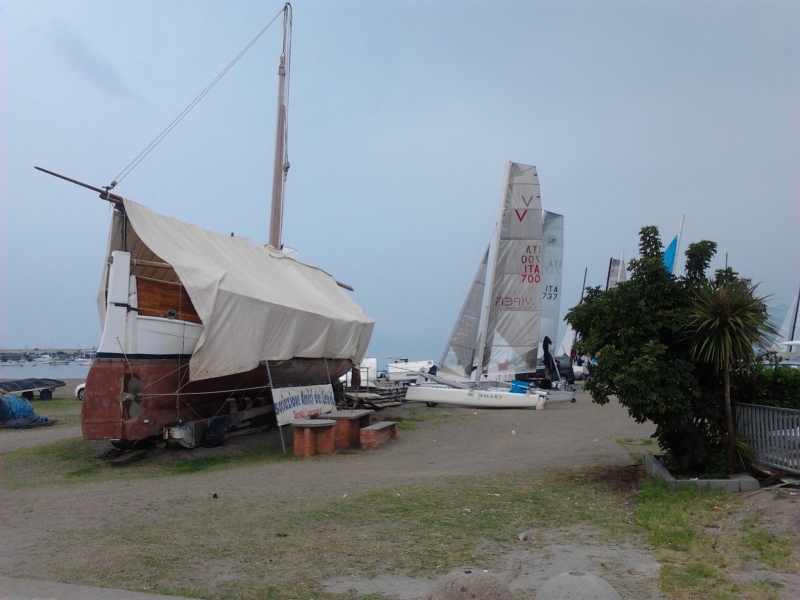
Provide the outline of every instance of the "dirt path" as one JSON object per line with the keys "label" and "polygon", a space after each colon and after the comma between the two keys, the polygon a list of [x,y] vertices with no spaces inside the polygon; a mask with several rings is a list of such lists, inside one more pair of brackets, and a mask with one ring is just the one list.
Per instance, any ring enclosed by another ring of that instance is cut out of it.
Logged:
{"label": "dirt path", "polygon": [[[631,456],[615,441],[621,438],[648,438],[653,431],[653,424],[638,424],[628,417],[626,410],[614,401],[602,407],[591,402],[587,394],[579,393],[577,403],[549,404],[544,411],[411,407],[407,405],[379,412],[379,418],[408,417],[411,410],[424,417],[413,429],[400,429],[399,440],[377,451],[339,454],[311,459],[268,462],[244,468],[199,472],[188,476],[52,485],[10,489],[0,486],[0,576],[36,577],[37,568],[53,568],[44,549],[54,536],[100,530],[149,515],[158,520],[169,506],[202,506],[215,493],[227,507],[250,503],[255,499],[279,502],[309,498],[338,499],[355,491],[439,480],[443,478],[565,468],[603,464],[631,464]],[[660,598],[657,588],[658,562],[640,548],[594,540],[583,531],[550,531],[538,547],[524,545],[504,558],[505,566],[497,575],[524,599],[552,575],[571,570],[585,570],[602,575],[627,599]],[[372,579],[335,578],[325,582],[325,591],[337,594],[355,590],[363,594],[376,593],[411,600],[423,597],[432,582],[384,574]],[[0,431],[0,450],[20,440],[36,444],[81,434],[77,428],[59,426],[26,432]],[[193,456],[211,455],[257,444],[280,445],[277,431],[228,441],[224,448],[194,450]],[[195,576],[211,586],[218,574],[200,569]],[[59,556],[59,566],[69,568],[73,559],[67,554]],[[789,579],[781,584],[794,591],[800,583]]]}
{"label": "dirt path", "polygon": [[[398,441],[375,452],[337,455],[306,460],[265,463],[246,469],[206,472],[178,478],[137,479],[134,485],[119,481],[72,485],[57,485],[40,488],[0,489],[2,551],[0,575],[31,576],[41,558],[40,547],[52,533],[112,526],[141,511],[153,510],[155,497],[159,505],[205,499],[216,493],[227,499],[324,497],[339,498],[360,489],[418,483],[450,476],[463,476],[599,464],[627,464],[632,459],[614,440],[624,437],[648,437],[654,428],[648,424],[636,424],[616,402],[603,407],[591,403],[587,396],[581,393],[577,403],[550,404],[545,411],[417,408],[425,417],[448,413],[447,418],[423,420],[415,430],[401,429]],[[48,428],[25,433],[25,441],[53,441],[71,433],[67,429]],[[239,444],[265,443],[266,439],[251,436],[225,444],[230,452]],[[380,412],[381,420],[410,411],[408,405]],[[339,587],[361,584],[345,581],[331,581],[331,592]],[[383,593],[397,593],[396,583],[386,582]],[[17,437],[20,432],[0,432],[1,436]],[[199,455],[221,449],[197,449]],[[274,431],[270,443],[279,443]],[[399,588],[411,590],[407,582]]]}
{"label": "dirt path", "polygon": [[27,447],[59,441],[65,439],[73,438],[81,436],[81,429],[79,425],[64,425],[57,423],[55,425],[22,430],[6,429],[0,430],[0,453]]}
{"label": "dirt path", "polygon": [[[352,489],[417,482],[447,476],[481,475],[531,469],[543,469],[601,464],[624,464],[630,461],[629,454],[614,441],[624,437],[647,438],[653,431],[652,424],[638,424],[628,417],[625,409],[615,402],[603,407],[591,403],[586,394],[579,394],[579,402],[550,404],[545,411],[523,410],[488,410],[456,408],[447,420],[440,422],[424,422],[415,430],[401,430],[399,443],[357,457],[341,455],[298,462],[268,463],[251,468],[249,477],[243,478],[237,470],[197,474],[176,489],[172,481],[163,479],[139,482],[133,489],[121,483],[96,484],[66,491],[72,499],[68,507],[60,502],[58,489],[38,500],[36,505],[53,504],[53,511],[37,510],[36,521],[52,520],[51,526],[58,528],[68,521],[73,511],[86,511],[98,515],[104,512],[96,497],[100,490],[111,496],[124,495],[128,506],[135,507],[137,498],[145,500],[155,493],[164,498],[202,496],[222,488],[229,494],[340,494]],[[60,429],[56,427],[21,433],[40,443],[81,435],[78,428]],[[259,443],[255,435],[225,444],[233,448],[236,443]],[[406,407],[381,411],[380,419],[391,419],[393,411],[402,413]],[[21,432],[0,432],[13,438]],[[276,432],[271,432],[272,443],[276,443]],[[194,452],[200,456],[207,449],[199,449]],[[287,442],[292,432],[286,431]],[[438,409],[429,409],[434,416]]]}

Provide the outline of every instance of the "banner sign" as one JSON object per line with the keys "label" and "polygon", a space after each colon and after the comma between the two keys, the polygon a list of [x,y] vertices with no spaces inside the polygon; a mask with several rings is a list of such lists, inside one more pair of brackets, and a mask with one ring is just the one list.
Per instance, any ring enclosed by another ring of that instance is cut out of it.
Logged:
{"label": "banner sign", "polygon": [[280,388],[274,389],[272,393],[278,425],[285,425],[299,419],[306,419],[312,416],[331,412],[336,410],[335,401],[332,385],[322,385]]}

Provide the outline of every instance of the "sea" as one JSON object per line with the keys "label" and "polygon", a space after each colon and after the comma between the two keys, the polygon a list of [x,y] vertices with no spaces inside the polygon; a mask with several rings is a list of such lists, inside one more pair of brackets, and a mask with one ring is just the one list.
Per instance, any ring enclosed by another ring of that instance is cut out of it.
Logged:
{"label": "sea", "polygon": [[86,379],[90,366],[77,363],[71,362],[66,365],[58,365],[44,364],[33,362],[29,362],[22,366],[0,366],[0,379],[50,378],[59,380],[70,379]]}

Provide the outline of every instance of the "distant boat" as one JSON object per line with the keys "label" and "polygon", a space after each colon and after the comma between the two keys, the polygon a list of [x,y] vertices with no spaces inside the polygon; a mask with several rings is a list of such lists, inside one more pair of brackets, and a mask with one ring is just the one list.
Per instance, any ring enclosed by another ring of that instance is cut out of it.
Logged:
{"label": "distant boat", "polygon": [[421,361],[410,361],[407,359],[401,359],[396,362],[387,364],[387,379],[394,382],[403,381],[416,381],[416,380],[421,369],[427,374],[434,365],[433,360]]}

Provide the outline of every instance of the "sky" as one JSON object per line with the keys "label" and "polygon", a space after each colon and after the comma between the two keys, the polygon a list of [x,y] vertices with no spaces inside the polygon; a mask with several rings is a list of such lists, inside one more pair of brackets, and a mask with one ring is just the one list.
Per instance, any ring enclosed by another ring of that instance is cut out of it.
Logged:
{"label": "sky", "polygon": [[[282,240],[308,261],[356,288],[352,296],[377,323],[367,356],[438,360],[493,230],[506,160],[537,166],[544,208],[565,215],[562,314],[579,301],[585,271],[587,285],[604,285],[610,257],[636,256],[640,228],[657,225],[666,247],[685,216],[681,254],[688,243],[709,239],[720,246],[711,268],[730,267],[757,282],[778,314],[785,309],[800,286],[800,76],[800,3],[769,1],[380,1],[297,0],[294,4],[288,146],[290,164]],[[282,1],[0,0],[0,348],[83,348],[99,344],[101,330],[96,304],[111,211],[97,194],[33,170],[35,164],[96,186],[107,185],[168,125],[282,9]],[[214,88],[114,191],[162,213],[222,233],[234,232],[261,244],[268,240],[278,63],[282,35],[280,18]]]}

